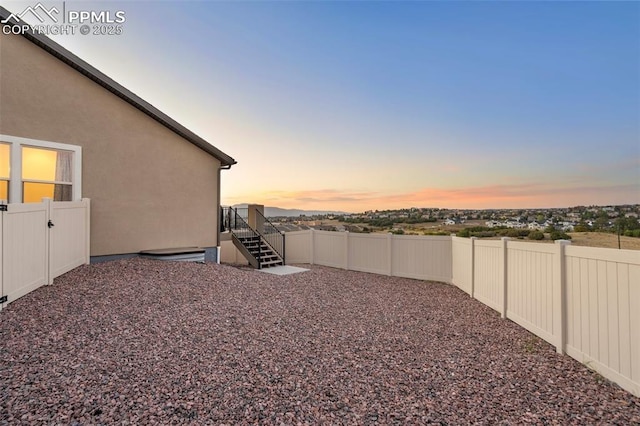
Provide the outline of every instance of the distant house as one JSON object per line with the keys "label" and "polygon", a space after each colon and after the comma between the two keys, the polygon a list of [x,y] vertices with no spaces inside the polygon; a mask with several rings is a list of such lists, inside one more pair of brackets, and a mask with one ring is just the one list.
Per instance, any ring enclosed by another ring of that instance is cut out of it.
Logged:
{"label": "distant house", "polygon": [[574,223],[573,223],[565,221],[559,224],[563,232],[573,232],[574,230]]}
{"label": "distant house", "polygon": [[[220,176],[222,170],[230,168],[235,160],[47,37],[34,33],[12,34],[0,33],[0,198],[12,203],[39,202],[43,196],[63,201],[91,198],[91,257],[136,253],[142,250],[192,246],[206,248],[208,259],[214,259],[219,245]],[[1,20],[8,19],[9,12],[0,7]],[[1,24],[14,28],[15,24]]]}
{"label": "distant house", "polygon": [[508,228],[520,229],[528,227],[526,226],[528,225],[524,223],[517,220],[510,220],[505,223],[505,226]]}

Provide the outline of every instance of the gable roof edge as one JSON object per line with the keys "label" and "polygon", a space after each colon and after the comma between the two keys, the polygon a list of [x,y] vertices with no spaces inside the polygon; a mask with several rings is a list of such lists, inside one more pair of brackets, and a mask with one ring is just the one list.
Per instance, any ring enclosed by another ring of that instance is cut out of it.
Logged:
{"label": "gable roof edge", "polygon": [[[44,35],[34,33],[31,29],[21,32],[21,35],[50,54],[125,101],[180,136],[216,158],[221,162],[221,166],[227,168],[237,163],[237,161],[185,127],[155,107],[71,52]],[[8,19],[11,13],[0,5],[0,16],[2,20]],[[13,20],[1,25],[17,26],[19,22]]]}

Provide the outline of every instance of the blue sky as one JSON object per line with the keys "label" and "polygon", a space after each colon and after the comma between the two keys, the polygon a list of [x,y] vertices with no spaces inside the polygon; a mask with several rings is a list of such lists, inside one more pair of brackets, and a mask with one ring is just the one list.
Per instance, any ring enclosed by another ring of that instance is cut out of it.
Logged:
{"label": "blue sky", "polygon": [[[271,206],[352,211],[407,207],[499,208],[640,203],[640,4],[635,2],[364,2],[66,2],[67,9],[126,11],[126,19],[121,36],[56,36],[55,40],[238,160],[239,164],[222,174],[223,203],[258,202]],[[33,2],[1,2],[4,7],[17,12]],[[42,2],[49,7],[62,2]]]}

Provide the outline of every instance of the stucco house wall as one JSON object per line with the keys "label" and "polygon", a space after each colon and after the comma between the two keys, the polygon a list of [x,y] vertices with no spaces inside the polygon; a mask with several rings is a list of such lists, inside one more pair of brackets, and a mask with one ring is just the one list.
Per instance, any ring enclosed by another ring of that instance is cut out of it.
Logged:
{"label": "stucco house wall", "polygon": [[191,246],[218,247],[217,234],[218,229],[220,160],[183,137],[22,36],[0,34],[0,134],[82,146],[82,197],[91,198],[91,256],[133,253],[147,249]]}

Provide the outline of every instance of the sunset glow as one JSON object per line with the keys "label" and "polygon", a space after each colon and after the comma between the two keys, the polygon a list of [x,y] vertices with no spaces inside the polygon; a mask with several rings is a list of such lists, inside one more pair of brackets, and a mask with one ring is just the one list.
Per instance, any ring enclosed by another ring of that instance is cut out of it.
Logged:
{"label": "sunset glow", "polygon": [[[640,203],[640,2],[173,2],[83,2],[90,8],[126,11],[124,30],[120,36],[56,36],[52,38],[237,160],[238,164],[222,174],[222,204],[258,203],[285,208],[352,211],[414,207],[471,208],[527,208]],[[11,10],[20,10],[30,2],[1,2]]]}
{"label": "sunset glow", "polygon": [[564,206],[593,205],[590,201],[596,198],[606,198],[612,204],[624,204],[628,193],[635,190],[634,185],[622,186],[588,187],[579,188],[575,187],[559,187],[531,184],[529,185],[502,185],[483,187],[469,187],[452,189],[424,188],[419,191],[393,194],[369,192],[326,190],[258,193],[241,195],[227,199],[230,204],[241,204],[243,200],[250,199],[260,204],[285,208],[297,208],[302,205],[311,210],[334,210],[348,212],[360,212],[379,209],[398,209],[412,207],[427,207],[472,209],[515,208],[525,206],[529,208],[542,208]]}

